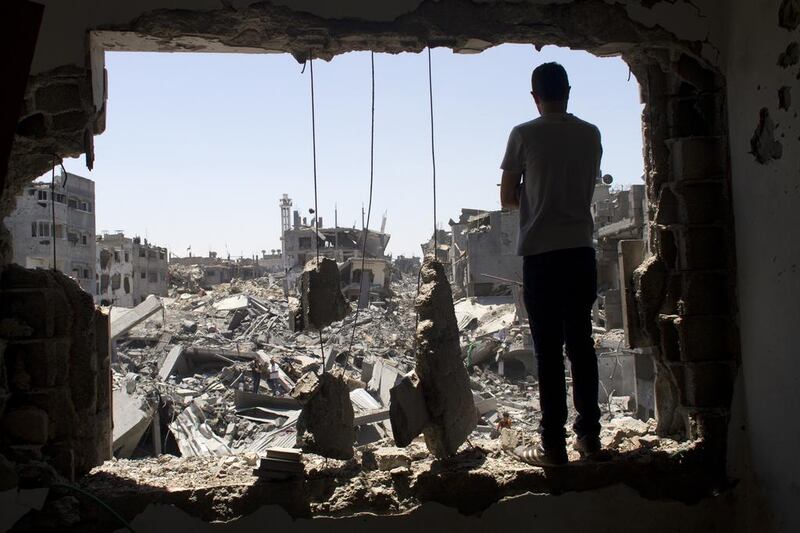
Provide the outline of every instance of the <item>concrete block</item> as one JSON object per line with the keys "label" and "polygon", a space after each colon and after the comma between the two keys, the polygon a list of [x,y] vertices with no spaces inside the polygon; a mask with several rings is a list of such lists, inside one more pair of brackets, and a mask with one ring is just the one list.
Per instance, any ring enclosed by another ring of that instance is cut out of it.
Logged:
{"label": "concrete block", "polygon": [[303,315],[303,324],[305,328],[321,329],[333,322],[341,320],[349,313],[349,306],[340,289],[340,277],[338,268],[334,260],[321,257],[318,263],[316,257],[306,264],[300,279],[301,306]]}
{"label": "concrete block", "polygon": [[42,87],[37,90],[35,94],[36,109],[50,113],[56,113],[67,110],[82,108],[82,103],[79,86],[76,84],[59,83]]}
{"label": "concrete block", "polygon": [[728,316],[690,316],[678,318],[675,323],[678,333],[678,338],[680,346],[680,356],[682,361],[728,361],[734,359],[735,351],[735,340],[733,335],[732,324]]}
{"label": "concrete block", "polygon": [[720,269],[727,267],[727,247],[725,241],[725,232],[724,228],[708,227],[692,227],[683,229],[676,243],[678,248],[678,265],[680,270],[697,270]]}
{"label": "concrete block", "polygon": [[729,281],[726,272],[687,272],[681,278],[681,293],[677,308],[677,312],[681,315],[702,315],[727,314],[731,312]]}
{"label": "concrete block", "polygon": [[297,444],[306,452],[314,453],[327,457],[339,459],[349,459],[353,457],[353,444],[355,440],[354,415],[348,387],[341,370],[337,369],[317,376],[312,373],[305,373],[298,382],[291,394],[304,405],[297,421]]}
{"label": "concrete block", "polygon": [[725,163],[726,159],[720,138],[716,137],[691,137],[671,140],[667,143],[670,150],[672,173],[675,180],[679,181],[722,178],[725,173]]}
{"label": "concrete block", "polygon": [[725,220],[729,205],[725,192],[725,186],[721,183],[695,183],[687,182],[680,187],[677,194],[678,202],[678,216],[681,223],[686,224],[705,224],[720,223]]}
{"label": "concrete block", "polygon": [[44,410],[34,407],[27,406],[19,408],[10,409],[5,413],[2,419],[3,434],[13,442],[28,444],[43,444],[47,442],[49,437],[49,423],[47,414]]}
{"label": "concrete block", "polygon": [[374,451],[374,458],[377,464],[378,469],[384,471],[390,471],[396,468],[404,467],[408,469],[411,465],[411,457],[404,451],[397,448],[380,448]]}
{"label": "concrete block", "polygon": [[713,408],[720,408],[729,409],[732,396],[735,367],[733,363],[717,362],[701,362],[697,363],[685,363],[684,368],[684,383],[683,392],[686,405],[690,407]]}
{"label": "concrete block", "polygon": [[395,443],[402,447],[408,446],[423,430],[430,420],[424,396],[418,376],[412,372],[404,376],[390,391],[390,420]]}
{"label": "concrete block", "polygon": [[453,306],[452,292],[442,264],[434,260],[426,260],[421,269],[421,285],[415,305],[419,318],[416,334],[417,347],[416,362],[416,372],[419,377],[428,412],[430,416],[430,422],[423,431],[428,450],[437,457],[445,457],[453,455],[477,425],[477,418],[469,382],[469,377],[461,357],[458,327]]}

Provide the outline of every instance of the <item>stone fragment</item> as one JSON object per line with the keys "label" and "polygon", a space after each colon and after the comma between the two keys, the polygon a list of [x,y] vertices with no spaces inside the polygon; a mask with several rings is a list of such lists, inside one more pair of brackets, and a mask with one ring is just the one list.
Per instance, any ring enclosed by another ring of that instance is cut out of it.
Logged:
{"label": "stone fragment", "polygon": [[34,444],[43,444],[47,442],[48,438],[48,417],[46,412],[35,407],[22,407],[16,409],[8,410],[5,414],[2,421],[2,430],[5,436],[9,437],[13,441]]}
{"label": "stone fragment", "polygon": [[198,327],[197,322],[189,320],[184,320],[181,325],[182,330],[187,333],[196,333]]}
{"label": "stone fragment", "polygon": [[402,378],[390,391],[390,420],[394,439],[397,446],[405,447],[416,437],[421,433],[430,420],[424,396],[419,383],[419,379],[413,372]]}
{"label": "stone fragment", "polygon": [[349,306],[340,289],[340,275],[336,262],[328,258],[314,258],[306,263],[305,267],[300,279],[300,289],[303,324],[304,328],[320,329],[334,322],[341,320],[348,314]]}
{"label": "stone fragment", "polygon": [[338,459],[349,459],[353,457],[353,443],[355,439],[354,414],[347,384],[340,369],[319,376],[310,372],[303,375],[297,383],[291,395],[303,405],[297,424],[297,443],[304,451]]}
{"label": "stone fragment", "polygon": [[436,457],[447,457],[453,455],[477,425],[477,417],[467,371],[461,357],[458,327],[453,305],[452,293],[443,265],[432,259],[426,259],[421,269],[421,285],[415,305],[419,318],[416,334],[417,349],[416,358],[416,374],[418,375],[430,420],[423,431],[427,447]]}
{"label": "stone fragment", "polygon": [[409,468],[411,464],[411,457],[404,451],[397,448],[380,448],[374,451],[374,456],[378,469],[384,471],[390,471],[396,468]]}

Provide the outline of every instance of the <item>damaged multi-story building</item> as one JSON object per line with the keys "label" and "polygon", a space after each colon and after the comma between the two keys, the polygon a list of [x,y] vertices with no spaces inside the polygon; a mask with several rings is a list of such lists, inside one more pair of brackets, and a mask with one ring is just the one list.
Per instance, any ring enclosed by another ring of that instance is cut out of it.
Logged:
{"label": "damaged multi-story building", "polygon": [[[291,280],[295,279],[308,261],[317,255],[335,260],[339,265],[344,292],[350,297],[354,298],[360,293],[362,285],[372,287],[376,294],[382,296],[390,293],[389,284],[391,276],[391,260],[386,256],[385,251],[391,236],[386,231],[386,216],[383,217],[380,231],[344,227],[338,226],[338,215],[333,227],[323,227],[323,217],[312,217],[310,221],[296,210],[292,214],[292,223],[288,226],[288,209],[291,205],[291,200],[284,195],[285,206],[284,225],[281,238],[287,273]],[[362,261],[364,269],[368,271],[368,281],[362,282]]]}
{"label": "damaged multi-story building", "polygon": [[[800,6],[796,0],[570,0],[502,1],[438,0],[336,3],[313,0],[207,2],[196,0],[107,2],[6,0],[0,4],[0,40],[6,53],[0,121],[0,214],[4,220],[14,211],[16,197],[63,158],[83,156],[89,169],[103,155],[93,141],[108,125],[106,51],[287,53],[301,63],[364,50],[396,54],[434,47],[475,54],[502,43],[528,44],[535,63],[537,47],[556,45],[624,59],[641,90],[647,223],[644,250],[631,250],[619,277],[630,345],[645,350],[653,369],[655,431],[630,440],[630,446],[605,463],[578,462],[550,471],[524,466],[503,454],[469,446],[448,459],[417,459],[422,443],[403,454],[394,448],[366,448],[347,460],[316,461],[306,470],[289,451],[271,461],[300,471],[297,477],[279,482],[251,475],[255,465],[231,456],[208,455],[195,463],[164,455],[152,460],[112,461],[112,393],[109,316],[94,306],[90,292],[70,278],[70,267],[54,270],[14,265],[14,239],[6,221],[0,231],[0,471],[4,507],[0,519],[12,530],[116,530],[255,529],[267,524],[303,531],[421,530],[448,527],[462,531],[559,530],[585,524],[602,531],[800,531],[796,507],[800,462],[797,452],[800,422],[790,409],[800,401],[800,359],[791,336],[800,322],[800,252],[797,235],[800,213],[797,94],[800,63]],[[199,398],[201,391],[171,384],[195,405],[175,424],[216,416],[215,405]],[[220,365],[238,353],[197,353],[173,374],[190,384],[196,364]],[[331,376],[307,384],[304,393],[320,390],[338,401],[351,390]],[[450,304],[442,298],[421,303],[423,328]],[[271,320],[283,310],[277,302],[275,316],[264,310],[242,313],[252,320]],[[650,447],[661,438],[683,443],[679,452]],[[184,433],[210,434],[211,422],[184,426]],[[217,307],[258,306],[236,298]],[[260,405],[249,405],[249,417],[266,417]],[[427,282],[441,281],[442,271],[431,267]],[[337,425],[355,424],[352,408]],[[406,379],[404,389],[413,393],[420,385]],[[448,390],[437,386],[438,400],[448,400]],[[292,341],[313,339],[300,333]],[[268,416],[282,417],[274,406]],[[321,415],[308,424],[327,422]]]}
{"label": "damaged multi-story building", "polygon": [[39,181],[29,184],[16,199],[16,207],[4,221],[10,233],[13,246],[12,258],[15,263],[27,268],[54,268],[69,275],[79,283],[82,289],[91,294],[95,294],[95,183],[91,180],[62,170],[54,175],[51,183]]}
{"label": "damaged multi-story building", "polygon": [[96,268],[98,275],[95,300],[99,305],[109,305],[131,308],[141,303],[150,295],[167,296],[169,251],[164,247],[157,246],[138,236],[128,238],[122,233],[107,233],[97,237],[96,246],[97,251]]}

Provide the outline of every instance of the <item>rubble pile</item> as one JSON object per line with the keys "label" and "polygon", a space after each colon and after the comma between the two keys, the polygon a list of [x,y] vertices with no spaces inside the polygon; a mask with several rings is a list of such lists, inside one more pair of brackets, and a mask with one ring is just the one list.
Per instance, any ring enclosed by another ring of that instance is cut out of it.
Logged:
{"label": "rubble pile", "polygon": [[[184,266],[180,283],[162,300],[163,310],[154,312],[118,338],[114,365],[115,427],[118,410],[134,413],[124,435],[115,435],[115,455],[120,458],[167,454],[201,458],[255,454],[261,457],[271,448],[302,448],[308,457],[355,458],[382,471],[406,468],[419,458],[450,457],[471,446],[498,451],[533,439],[540,419],[535,363],[527,323],[513,296],[469,297],[453,301],[442,270],[428,266],[422,276],[395,274],[391,299],[374,301],[357,313],[353,310],[319,330],[296,330],[293,325],[303,294],[285,297],[281,280],[271,276],[220,284],[211,289],[191,288],[197,273]],[[623,395],[615,381],[601,397],[604,446],[615,450],[658,449],[666,442],[653,435],[654,423],[636,420],[630,395]],[[598,335],[598,346],[612,346],[620,337],[616,332]],[[506,412],[513,426],[500,431],[498,423]],[[570,423],[576,416],[570,405]],[[377,448],[396,450],[376,453]]]}

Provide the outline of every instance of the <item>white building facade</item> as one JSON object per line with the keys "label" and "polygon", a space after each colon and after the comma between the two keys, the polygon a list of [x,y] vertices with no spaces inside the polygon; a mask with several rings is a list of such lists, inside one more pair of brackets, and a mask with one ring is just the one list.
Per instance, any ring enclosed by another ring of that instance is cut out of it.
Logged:
{"label": "white building facade", "polygon": [[86,292],[95,295],[95,186],[93,181],[74,174],[63,172],[55,178],[55,183],[37,182],[31,183],[17,199],[16,209],[3,222],[12,235],[13,261],[27,268],[53,268],[55,259],[55,268],[74,278]]}

